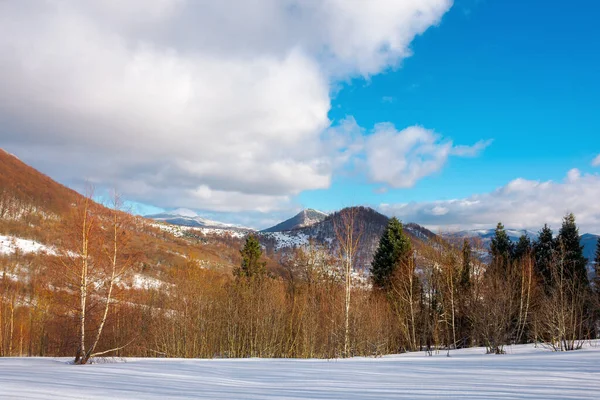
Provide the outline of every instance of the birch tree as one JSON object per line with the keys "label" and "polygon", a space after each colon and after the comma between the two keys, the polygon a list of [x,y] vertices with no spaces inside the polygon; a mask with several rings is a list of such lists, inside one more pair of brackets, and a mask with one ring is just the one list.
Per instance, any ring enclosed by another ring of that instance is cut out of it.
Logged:
{"label": "birch tree", "polygon": [[133,257],[122,253],[127,234],[124,228],[123,213],[119,210],[120,198],[115,192],[110,212],[93,202],[93,190],[89,189],[86,194],[73,208],[71,216],[66,222],[63,246],[57,257],[62,269],[62,276],[66,279],[67,289],[76,293],[78,299],[74,309],[77,320],[77,346],[74,364],[87,364],[91,358],[121,349],[123,346],[103,351],[96,351],[108,319],[111,307],[115,301],[115,292],[116,284],[133,264]]}
{"label": "birch tree", "polygon": [[344,276],[345,297],[344,300],[344,348],[343,355],[347,358],[350,354],[350,315],[353,265],[362,233],[362,228],[357,220],[358,209],[355,206],[341,211],[338,217],[334,222],[335,235],[339,245],[340,257],[342,264]]}

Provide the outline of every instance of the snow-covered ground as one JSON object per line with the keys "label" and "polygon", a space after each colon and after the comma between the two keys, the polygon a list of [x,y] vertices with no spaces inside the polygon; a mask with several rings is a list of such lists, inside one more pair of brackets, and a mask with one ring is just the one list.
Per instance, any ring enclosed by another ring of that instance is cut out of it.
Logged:
{"label": "snow-covered ground", "polygon": [[428,358],[423,352],[376,358],[355,358],[344,360],[234,359],[199,360],[195,359],[128,359],[120,362],[80,366],[69,365],[66,359],[38,358],[0,358],[0,398],[17,399],[106,399],[173,399],[192,398],[215,399],[432,399],[443,398],[468,399],[600,399],[600,343],[596,342],[579,351],[558,353],[528,345],[509,347],[507,355],[485,355],[482,348],[454,351],[449,358],[443,353]]}
{"label": "snow-covered ground", "polygon": [[32,253],[45,252],[49,254],[55,254],[55,250],[40,243],[33,240],[18,238],[19,237],[0,235],[0,254],[4,254],[6,255],[14,253],[17,251],[24,253]]}

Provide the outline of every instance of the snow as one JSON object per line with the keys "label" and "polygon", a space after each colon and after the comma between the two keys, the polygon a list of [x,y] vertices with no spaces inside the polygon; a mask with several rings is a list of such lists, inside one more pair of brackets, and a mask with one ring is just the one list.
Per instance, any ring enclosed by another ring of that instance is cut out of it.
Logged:
{"label": "snow", "polygon": [[596,342],[582,350],[562,353],[555,353],[543,348],[526,345],[509,347],[506,355],[485,355],[482,348],[452,351],[450,357],[446,357],[445,352],[429,357],[422,352],[376,358],[355,358],[343,360],[246,359],[129,359],[83,366],[70,365],[66,358],[0,358],[0,398],[39,399],[132,399],[136,398],[151,399],[381,399],[433,399],[443,398],[468,399],[597,399],[600,388],[600,343]]}
{"label": "snow", "polygon": [[253,231],[253,229],[239,225],[211,220],[200,216],[191,210],[185,209],[178,209],[171,212],[168,212],[150,215],[146,215],[145,218],[180,226],[193,227],[202,227],[222,229],[239,229]]}
{"label": "snow", "polygon": [[24,253],[35,253],[44,252],[50,254],[55,254],[54,248],[53,249],[33,240],[19,238],[17,237],[0,235],[0,254],[9,255],[14,253],[17,251]]}
{"label": "snow", "polygon": [[300,232],[287,231],[285,232],[264,232],[260,234],[267,238],[274,239],[276,243],[274,247],[278,250],[284,248],[297,247],[304,246],[308,245],[310,237],[304,233]]}
{"label": "snow", "polygon": [[175,216],[181,216],[191,218],[197,217],[198,215],[197,213],[191,210],[183,208],[179,208],[177,209],[169,212],[168,214]]}
{"label": "snow", "polygon": [[150,277],[138,274],[134,274],[132,282],[132,287],[138,289],[159,289],[164,286],[164,282],[155,278]]}
{"label": "snow", "polygon": [[241,238],[245,237],[248,233],[248,231],[240,230],[236,229],[216,228],[208,228],[194,227],[170,224],[165,222],[159,222],[157,223],[149,223],[149,225],[160,229],[161,230],[169,233],[176,237],[181,237],[185,236],[185,232],[191,231],[194,232],[201,233],[205,235],[217,235],[222,236],[229,235],[236,238]]}

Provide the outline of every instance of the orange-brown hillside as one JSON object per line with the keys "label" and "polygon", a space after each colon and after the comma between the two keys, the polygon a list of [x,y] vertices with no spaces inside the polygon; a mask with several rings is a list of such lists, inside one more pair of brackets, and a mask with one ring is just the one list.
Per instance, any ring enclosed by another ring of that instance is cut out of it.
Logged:
{"label": "orange-brown hillside", "polygon": [[[61,241],[61,224],[75,204],[81,203],[83,196],[77,192],[55,181],[51,178],[21,161],[15,156],[0,148],[0,235],[8,235],[20,238],[32,239],[52,247]],[[140,217],[136,217],[123,212],[120,217],[127,221],[128,229],[132,231],[136,247],[143,249],[142,263],[145,271],[153,275],[160,271],[165,272],[172,266],[181,264],[194,260],[203,266],[212,267],[224,271],[230,271],[239,261],[240,240],[226,237],[205,237],[201,235],[175,235],[168,230],[159,229],[156,222]],[[108,208],[93,202],[92,207],[100,214],[109,213]]]}
{"label": "orange-brown hillside", "polygon": [[52,213],[61,214],[67,211],[69,207],[77,198],[79,194],[24,163],[15,156],[0,148],[0,196],[11,197],[22,204],[27,204]]}

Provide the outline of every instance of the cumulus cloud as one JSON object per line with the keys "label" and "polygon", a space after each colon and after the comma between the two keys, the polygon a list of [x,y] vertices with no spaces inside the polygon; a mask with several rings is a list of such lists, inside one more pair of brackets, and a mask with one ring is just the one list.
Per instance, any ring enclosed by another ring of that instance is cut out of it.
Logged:
{"label": "cumulus cloud", "polygon": [[384,183],[395,188],[410,188],[419,180],[441,170],[450,156],[472,157],[477,155],[489,145],[491,141],[480,141],[472,146],[460,145],[455,147],[450,139],[445,139],[431,130],[418,126],[412,126],[399,131],[390,123],[382,123],[375,126],[372,133],[367,136],[365,146],[365,158],[369,176],[373,182]]}
{"label": "cumulus cloud", "polygon": [[128,198],[165,207],[176,206],[218,210],[265,210],[285,207],[293,196],[304,190],[328,187],[335,167],[353,153],[352,146],[334,147],[334,141],[323,139],[329,125],[330,87],[337,82],[357,75],[370,76],[392,67],[411,54],[409,45],[413,38],[438,22],[451,5],[451,0],[381,0],[368,2],[277,0],[194,2],[190,0],[76,1],[28,1],[0,2],[0,145],[69,184],[85,177],[102,185],[115,185]]}
{"label": "cumulus cloud", "polygon": [[598,155],[593,159],[591,164],[593,167],[597,167],[600,166],[600,154]]}
{"label": "cumulus cloud", "polygon": [[565,213],[572,212],[576,215],[582,232],[600,233],[600,203],[594,200],[600,198],[600,174],[582,174],[578,169],[571,169],[562,182],[528,180],[521,178],[516,179],[490,193],[477,194],[463,199],[416,203],[388,204],[379,205],[380,210],[389,215],[394,215],[407,222],[412,221],[423,224],[434,230],[455,230],[493,227],[500,220],[505,226],[517,229],[530,229],[537,230],[546,222],[557,230]]}

